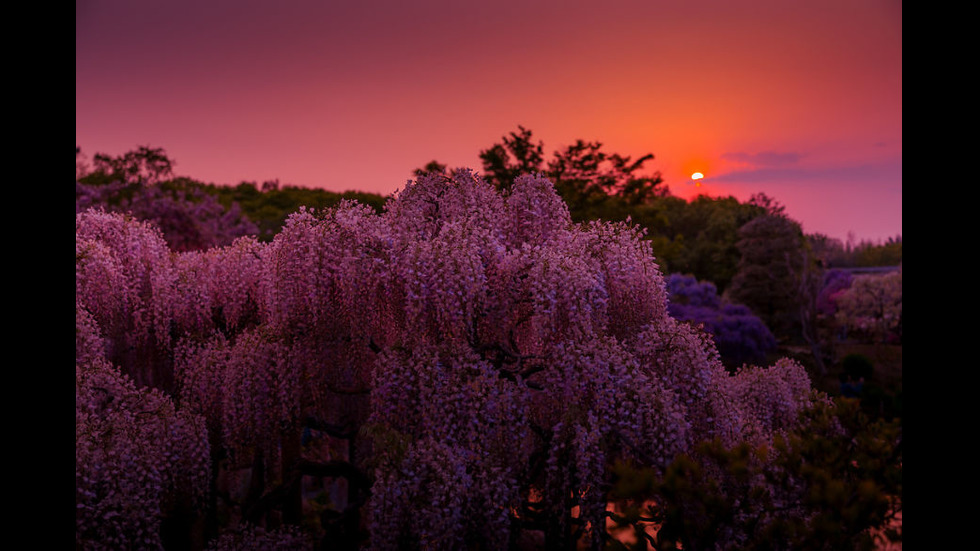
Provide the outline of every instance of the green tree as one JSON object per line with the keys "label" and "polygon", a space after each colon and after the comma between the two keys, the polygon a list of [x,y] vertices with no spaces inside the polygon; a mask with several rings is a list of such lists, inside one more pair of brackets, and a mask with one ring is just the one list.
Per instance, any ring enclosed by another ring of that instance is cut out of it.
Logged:
{"label": "green tree", "polygon": [[875,244],[868,241],[863,241],[854,249],[855,265],[863,267],[878,266],[894,266],[902,264],[902,240],[901,236],[889,237],[884,243]]}
{"label": "green tree", "polygon": [[222,203],[228,205],[236,203],[240,206],[244,214],[259,227],[258,239],[270,242],[281,229],[289,215],[295,212],[302,206],[315,210],[332,207],[344,200],[354,200],[371,207],[378,212],[382,210],[387,198],[379,194],[352,191],[334,192],[316,188],[309,188],[286,184],[281,185],[276,181],[267,181],[260,185],[255,182],[244,181],[235,186],[210,186],[209,189],[216,193]]}
{"label": "green tree", "polygon": [[729,291],[730,299],[734,302],[747,305],[756,315],[760,316],[777,337],[785,339],[792,335],[798,323],[800,303],[800,281],[806,259],[803,231],[798,223],[780,214],[781,210],[770,210],[768,214],[756,218],[742,226],[738,231],[738,247],[741,257]]}
{"label": "green tree", "polygon": [[[655,197],[668,195],[659,172],[649,175],[641,175],[644,164],[654,158],[654,154],[647,154],[635,160],[631,157],[604,151],[600,142],[579,140],[563,149],[556,150],[549,161],[545,163],[543,142],[534,140],[532,131],[519,125],[518,130],[502,137],[502,141],[480,152],[484,178],[503,190],[521,174],[540,173],[550,179],[574,215],[611,200],[627,206],[645,204]],[[443,166],[433,161],[424,169]]]}
{"label": "green tree", "polygon": [[699,279],[713,282],[722,294],[728,288],[737,270],[741,255],[737,245],[739,228],[766,212],[762,207],[748,203],[742,203],[733,197],[709,197],[703,195],[689,201],[674,197],[658,199],[652,206],[661,212],[657,218],[634,216],[639,223],[649,223],[650,235],[661,236],[671,245],[656,250],[670,272],[693,274]]}
{"label": "green tree", "polygon": [[567,198],[574,198],[587,201],[603,201],[611,197],[619,198],[628,205],[639,205],[647,202],[653,197],[666,195],[667,191],[666,187],[661,186],[663,181],[659,173],[649,176],[640,176],[639,172],[645,163],[653,159],[654,154],[647,154],[634,161],[630,156],[603,152],[601,142],[587,142],[580,139],[563,150],[555,151],[553,159],[548,163],[548,176],[553,179],[560,194]]}
{"label": "green tree", "polygon": [[80,147],[76,145],[76,181],[82,178],[88,174],[90,170],[86,157],[82,152]]}
{"label": "green tree", "polygon": [[480,152],[479,156],[483,165],[484,179],[493,184],[499,189],[507,189],[515,181],[517,177],[524,174],[543,173],[543,142],[533,143],[531,131],[519,125],[517,132],[512,132],[502,138],[503,143],[495,144],[489,148]]}
{"label": "green tree", "polygon": [[[168,157],[163,148],[154,148],[147,146],[139,146],[136,150],[130,151],[120,156],[113,156],[103,153],[96,153],[93,159],[93,171],[79,180],[84,183],[91,184],[105,184],[113,182],[121,182],[129,184],[155,184],[173,177],[173,168],[176,163]],[[76,148],[76,160],[80,149]]]}
{"label": "green tree", "polygon": [[[805,421],[769,446],[737,445],[729,448],[716,441],[705,443],[693,453],[680,455],[661,473],[620,463],[613,468],[617,478],[612,494],[620,498],[618,512],[610,515],[621,531],[628,529],[640,540],[636,549],[674,550],[679,549],[876,549],[886,542],[901,541],[902,479],[902,427],[899,420],[871,419],[861,411],[858,400],[840,399],[834,402],[820,400],[804,413]],[[656,536],[646,528],[657,526]]]}
{"label": "green tree", "polygon": [[446,165],[438,162],[436,160],[432,160],[423,167],[414,170],[413,174],[417,180],[422,178],[430,174],[439,174],[448,176],[449,172]]}
{"label": "green tree", "polygon": [[802,256],[798,265],[799,272],[795,275],[798,283],[798,309],[800,334],[810,347],[819,375],[825,375],[827,371],[825,360],[827,360],[823,343],[828,340],[824,338],[825,323],[823,323],[820,314],[820,296],[824,285],[826,273],[825,263],[820,255],[820,250],[814,246],[811,240],[805,239],[801,248]]}

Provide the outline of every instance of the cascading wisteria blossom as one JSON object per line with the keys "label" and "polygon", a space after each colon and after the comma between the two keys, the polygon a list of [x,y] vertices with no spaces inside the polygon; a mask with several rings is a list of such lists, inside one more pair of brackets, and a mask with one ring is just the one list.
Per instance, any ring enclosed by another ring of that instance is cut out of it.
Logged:
{"label": "cascading wisteria blossom", "polygon": [[437,350],[420,348],[410,355],[392,350],[384,354],[385,377],[378,380],[373,395],[372,421],[379,445],[379,477],[388,483],[376,484],[372,500],[374,517],[373,546],[391,549],[412,539],[413,534],[439,548],[459,548],[476,537],[496,548],[506,548],[511,511],[521,505],[520,480],[524,475],[532,438],[527,417],[526,397],[519,387],[501,378],[493,366],[473,355],[441,361]]}
{"label": "cascading wisteria blossom", "polygon": [[[168,509],[177,506],[201,509],[210,480],[209,461],[210,449],[202,417],[176,409],[169,398],[156,389],[137,389],[131,380],[101,358],[87,344],[98,340],[89,336],[76,342],[76,547],[86,549],[161,548],[161,524]],[[75,324],[77,334],[90,334],[83,315],[76,315],[83,322]]]}
{"label": "cascading wisteria blossom", "polygon": [[303,208],[289,218],[284,228],[265,252],[262,285],[264,292],[262,316],[269,329],[279,335],[288,355],[289,368],[303,384],[296,388],[295,403],[298,417],[328,419],[337,424],[360,424],[366,415],[371,372],[376,356],[372,348],[387,340],[391,316],[402,317],[401,309],[391,304],[390,282],[392,278],[390,238],[371,208],[350,202],[343,202],[335,208],[318,214]]}
{"label": "cascading wisteria blossom", "polygon": [[[703,439],[761,442],[794,423],[794,416],[809,400],[807,375],[798,364],[787,361],[730,375],[722,366],[710,337],[668,316],[665,282],[648,243],[630,223],[573,224],[566,207],[545,178],[524,175],[503,193],[465,169],[448,176],[433,174],[406,185],[381,214],[351,202],[320,212],[300,209],[268,246],[243,237],[228,247],[193,253],[171,253],[152,230],[122,216],[90,211],[76,216],[76,364],[94,366],[81,373],[103,374],[115,368],[97,359],[125,338],[128,346],[143,346],[147,335],[173,365],[173,401],[152,388],[159,380],[144,376],[122,393],[163,402],[168,416],[193,421],[193,437],[185,439],[207,455],[209,443],[228,452],[234,466],[266,467],[267,478],[238,515],[252,518],[295,493],[298,474],[342,467],[351,487],[336,513],[347,520],[363,509],[371,549],[510,548],[524,529],[542,529],[550,546],[563,546],[586,534],[593,548],[603,545],[610,463],[621,459],[659,469]],[[77,414],[76,469],[104,470],[113,461],[92,451],[102,445],[90,428],[91,414]],[[303,428],[326,431],[347,442],[347,455],[300,459],[299,434]],[[105,357],[125,373],[141,373],[132,356],[110,353]],[[97,392],[80,383],[77,404],[90,404]],[[364,479],[373,481],[369,500],[355,490]],[[247,530],[221,540],[219,547],[249,536]],[[121,530],[154,531],[155,524]],[[147,478],[151,494],[161,484]],[[89,515],[78,524],[89,531]]]}
{"label": "cascading wisteria blossom", "polygon": [[728,382],[729,390],[734,394],[747,422],[742,427],[743,436],[746,440],[753,439],[764,442],[779,433],[795,426],[803,409],[811,403],[812,393],[811,382],[804,368],[796,362],[786,359],[781,359],[769,367],[746,366],[741,369]]}
{"label": "cascading wisteria blossom", "polygon": [[90,210],[76,215],[76,298],[98,322],[106,343],[107,359],[118,366],[139,385],[148,385],[169,389],[172,379],[167,357],[171,342],[170,328],[176,296],[175,273],[170,250],[155,226],[129,217],[97,210]]}
{"label": "cascading wisteria blossom", "polygon": [[263,306],[264,290],[261,286],[266,245],[250,237],[241,237],[228,246],[184,253],[174,256],[176,290],[183,295],[175,301],[173,314],[176,333],[181,334],[192,334],[205,337],[216,330],[234,334],[259,321],[259,310]]}

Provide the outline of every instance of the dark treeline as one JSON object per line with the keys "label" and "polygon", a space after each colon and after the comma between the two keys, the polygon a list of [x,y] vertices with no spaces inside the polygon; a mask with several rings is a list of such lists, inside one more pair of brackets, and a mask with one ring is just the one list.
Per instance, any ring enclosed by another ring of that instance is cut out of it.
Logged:
{"label": "dark treeline", "polygon": [[[478,154],[482,164],[481,176],[503,189],[520,173],[542,173],[551,180],[567,204],[574,222],[597,220],[620,221],[628,219],[644,228],[665,273],[693,274],[698,280],[711,281],[722,294],[729,288],[742,255],[738,247],[740,229],[754,219],[769,214],[789,219],[777,201],[760,193],[743,202],[733,197],[698,197],[689,201],[672,195],[659,172],[647,173],[644,166],[655,157],[651,153],[637,159],[605,151],[601,143],[579,140],[564,149],[555,150],[550,161],[545,162],[543,142],[534,142],[531,130],[520,127]],[[97,152],[90,167],[76,146],[76,212],[98,203],[110,210],[129,210],[139,218],[155,219],[171,245],[180,250],[225,245],[239,235],[251,234],[268,243],[281,228],[288,216],[303,206],[315,209],[333,207],[343,200],[354,200],[381,211],[389,198],[379,194],[354,191],[337,192],[267,181],[261,183],[244,181],[234,186],[215,185],[172,173],[176,164],[162,149],[143,146],[117,157]],[[894,266],[902,263],[902,239],[899,235],[883,243],[844,241],[819,234],[799,234],[826,268]],[[415,170],[415,177],[434,172],[450,175],[454,170],[434,160]],[[214,218],[216,226],[207,231],[190,226],[203,222],[187,220],[192,206],[198,219]],[[158,204],[165,195],[173,204],[167,212]],[[154,202],[152,209],[140,203]],[[210,213],[201,206],[211,205]]]}

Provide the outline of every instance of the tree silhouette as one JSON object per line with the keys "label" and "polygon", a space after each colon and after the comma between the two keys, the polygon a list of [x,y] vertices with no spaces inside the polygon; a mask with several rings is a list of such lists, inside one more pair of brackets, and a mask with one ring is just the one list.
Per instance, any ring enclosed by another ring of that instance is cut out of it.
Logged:
{"label": "tree silhouette", "polygon": [[[600,142],[579,140],[565,148],[554,151],[551,160],[545,162],[543,141],[534,141],[532,131],[519,125],[517,130],[504,135],[499,142],[479,152],[483,168],[482,177],[499,189],[505,190],[522,175],[541,174],[553,182],[559,194],[573,210],[583,209],[614,197],[628,206],[644,204],[652,199],[669,193],[659,172],[648,176],[641,175],[644,164],[653,159],[654,154],[647,154],[634,161],[631,157],[604,151]],[[430,172],[446,173],[446,166],[434,160],[412,173],[418,178]]]}
{"label": "tree silhouette", "polygon": [[162,181],[172,176],[175,162],[169,158],[163,148],[152,148],[148,146],[139,146],[136,150],[127,152],[119,157],[97,152],[93,158],[94,172],[88,175],[90,180],[99,180],[101,184],[117,181],[127,183],[152,184]]}
{"label": "tree silhouette", "polygon": [[480,152],[479,156],[483,165],[483,177],[499,189],[507,189],[519,176],[539,173],[543,172],[543,142],[532,143],[532,132],[522,126],[518,126],[518,130],[502,137],[502,143],[495,144],[489,148]]}

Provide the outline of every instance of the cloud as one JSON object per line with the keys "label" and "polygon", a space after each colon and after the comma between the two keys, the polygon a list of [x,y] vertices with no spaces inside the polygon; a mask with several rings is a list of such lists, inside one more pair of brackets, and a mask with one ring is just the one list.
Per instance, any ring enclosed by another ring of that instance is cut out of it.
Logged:
{"label": "cloud", "polygon": [[765,151],[757,153],[738,152],[726,153],[721,156],[725,160],[757,166],[783,166],[797,163],[805,156],[797,152],[787,152]]}
{"label": "cloud", "polygon": [[714,176],[712,180],[716,182],[745,183],[753,184],[768,183],[778,184],[851,183],[865,183],[876,186],[882,186],[882,190],[895,188],[900,194],[902,183],[902,160],[898,159],[880,162],[851,165],[776,168],[768,167],[736,171]]}

